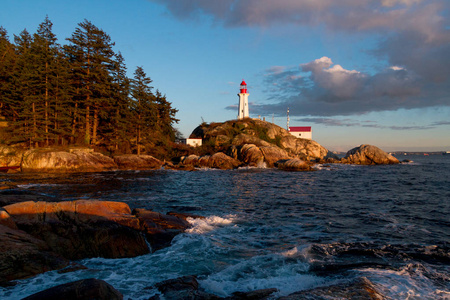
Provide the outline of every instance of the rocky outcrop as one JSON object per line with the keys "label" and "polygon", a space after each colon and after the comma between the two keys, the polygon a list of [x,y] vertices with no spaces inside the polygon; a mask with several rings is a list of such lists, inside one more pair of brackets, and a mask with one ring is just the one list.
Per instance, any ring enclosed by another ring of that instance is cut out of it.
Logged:
{"label": "rocky outcrop", "polygon": [[159,169],[163,166],[163,162],[149,155],[122,155],[118,156],[114,156],[113,158],[119,169],[126,170],[140,170]]}
{"label": "rocky outcrop", "polygon": [[9,281],[19,279],[30,277],[47,271],[64,268],[70,264],[70,261],[51,251],[50,247],[43,241],[28,234],[23,231],[11,228],[12,226],[8,226],[0,225],[0,286],[7,285]]}
{"label": "rocky outcrop", "polygon": [[[0,277],[9,280],[27,277],[50,270],[57,269],[67,266],[70,260],[75,260],[92,257],[119,258],[136,256],[149,253],[168,246],[176,235],[186,230],[190,226],[186,219],[195,216],[173,213],[166,215],[142,209],[136,209],[132,212],[126,203],[106,201],[86,200],[59,202],[35,202],[31,201],[12,204],[4,207],[0,210],[0,271]],[[150,250],[147,243],[151,246]]]}
{"label": "rocky outcrop", "polygon": [[292,300],[303,299],[307,300],[320,299],[356,299],[379,300],[385,299],[386,297],[377,291],[374,285],[366,278],[362,277],[350,283],[321,287],[309,290],[302,291],[294,293],[284,297],[279,298],[279,300]]}
{"label": "rocky outcrop", "polygon": [[148,299],[157,300],[163,299],[168,300],[218,300],[222,299],[230,300],[257,299],[262,300],[267,299],[274,293],[278,291],[275,288],[258,290],[247,292],[235,292],[232,296],[224,298],[211,294],[205,292],[199,289],[199,284],[195,276],[185,276],[177,278],[171,279],[158,283],[154,287],[163,295],[156,295]]}
{"label": "rocky outcrop", "polygon": [[291,158],[299,158],[305,160],[325,160],[329,158],[338,159],[336,155],[326,149],[314,141],[306,139],[297,138],[292,135],[286,130],[274,124],[260,120],[248,119],[243,120],[235,120],[222,123],[203,124],[194,130],[190,137],[201,138],[217,147],[224,147],[227,145],[231,145],[225,152],[231,154],[235,149],[242,148],[244,151],[251,150],[249,155],[243,155],[241,161],[250,165],[256,165],[261,163],[261,156],[256,149],[246,149],[251,147],[246,145],[253,145],[261,149],[264,147],[269,147],[267,152],[277,153],[277,159],[270,159],[266,152],[265,162],[268,166],[272,166],[277,160]]}
{"label": "rocky outcrop", "polygon": [[371,145],[361,145],[361,146],[354,148],[347,152],[346,156],[340,161],[343,163],[353,164],[368,165],[372,165],[393,164],[397,164],[399,163],[398,159],[376,147]]}
{"label": "rocky outcrop", "polygon": [[90,278],[64,284],[56,286],[24,298],[23,300],[58,300],[62,299],[67,300],[83,300],[87,299],[106,300],[123,300],[123,295],[112,286],[106,282],[102,280]]}
{"label": "rocky outcrop", "polygon": [[221,152],[219,152],[212,155],[208,155],[202,156],[192,155],[185,157],[181,158],[181,164],[189,166],[200,168],[206,168],[229,169],[234,169],[242,165],[241,162]]}
{"label": "rocky outcrop", "polygon": [[169,245],[173,237],[189,227],[189,223],[175,216],[162,215],[151,211],[137,210],[132,214],[128,205],[120,202],[84,200],[56,202],[23,202],[5,206],[4,208],[18,228],[44,241],[49,246],[51,250],[69,259],[80,259],[90,257],[105,257],[110,258],[133,257],[151,252],[142,234],[143,232],[149,240],[151,247],[156,250]]}
{"label": "rocky outcrop", "polygon": [[52,251],[57,253],[68,259],[81,259],[89,257],[104,257],[108,258],[131,257],[145,254],[150,252],[145,240],[139,231],[139,221],[131,212],[127,204],[118,202],[100,201],[79,200],[77,201],[55,202],[25,202],[8,205],[4,207],[16,224],[18,228],[44,241]]}
{"label": "rocky outcrop", "polygon": [[306,162],[299,159],[288,159],[286,160],[281,160],[276,162],[275,165],[278,169],[286,171],[308,171],[312,170],[311,163]]}

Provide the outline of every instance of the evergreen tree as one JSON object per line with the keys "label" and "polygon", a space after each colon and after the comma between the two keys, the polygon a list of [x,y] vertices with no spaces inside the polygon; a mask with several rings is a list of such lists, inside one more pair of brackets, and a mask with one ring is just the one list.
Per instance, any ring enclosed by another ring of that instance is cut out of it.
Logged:
{"label": "evergreen tree", "polygon": [[79,26],[72,35],[72,37],[67,39],[70,43],[65,49],[71,60],[73,75],[73,81],[76,92],[75,96],[77,103],[81,104],[85,116],[84,120],[85,138],[85,144],[96,144],[98,137],[98,126],[103,113],[110,108],[110,97],[111,93],[110,84],[112,81],[110,74],[110,70],[112,69],[114,53],[112,49],[113,43],[108,35],[89,21],[85,20],[84,22],[78,24]]}
{"label": "evergreen tree", "polygon": [[28,141],[30,146],[36,146],[38,142],[38,131],[36,106],[33,97],[33,81],[32,56],[31,49],[32,37],[25,28],[18,36],[14,35],[14,41],[16,45],[17,61],[15,65],[14,75],[12,87],[12,97],[9,105],[13,112],[13,123],[10,129],[12,132],[12,142]]}
{"label": "evergreen tree", "polygon": [[142,67],[137,67],[134,73],[134,79],[132,80],[131,91],[131,96],[134,101],[133,110],[136,116],[135,127],[137,154],[140,155],[142,143],[146,139],[144,135],[144,131],[153,131],[155,127],[156,115],[156,109],[154,103],[154,96],[151,90],[154,87],[150,86],[152,81],[145,73]]}
{"label": "evergreen tree", "polygon": [[157,123],[159,131],[165,136],[169,137],[171,141],[174,141],[176,136],[176,131],[173,126],[174,123],[178,123],[180,121],[174,117],[179,110],[172,108],[171,103],[167,100],[165,95],[163,96],[157,89],[156,96],[155,100],[157,105],[157,110],[158,114]]}
{"label": "evergreen tree", "polygon": [[47,16],[44,22],[40,24],[38,30],[33,36],[33,41],[31,45],[32,57],[32,61],[31,61],[33,72],[33,96],[37,114],[36,114],[39,119],[37,124],[41,124],[40,130],[43,134],[46,146],[49,146],[50,139],[55,140],[55,133],[51,131],[50,117],[55,114],[51,110],[56,107],[54,103],[55,99],[55,88],[58,74],[56,72],[56,61],[58,49],[58,45],[56,43],[56,38],[52,31],[52,23]]}
{"label": "evergreen tree", "polygon": [[129,136],[128,135],[128,129],[131,123],[131,114],[130,107],[131,105],[129,96],[130,90],[130,80],[126,75],[126,68],[122,54],[119,52],[115,57],[112,72],[112,100],[113,110],[111,116],[111,122],[108,123],[109,134],[108,139],[111,143],[110,148],[113,151],[119,151],[119,144],[124,142],[128,143]]}
{"label": "evergreen tree", "polygon": [[4,28],[0,26],[0,116],[10,119],[9,116],[11,116],[12,112],[9,106],[12,100],[12,93],[11,93],[15,68],[16,54],[14,45],[10,42],[8,37],[7,32]]}

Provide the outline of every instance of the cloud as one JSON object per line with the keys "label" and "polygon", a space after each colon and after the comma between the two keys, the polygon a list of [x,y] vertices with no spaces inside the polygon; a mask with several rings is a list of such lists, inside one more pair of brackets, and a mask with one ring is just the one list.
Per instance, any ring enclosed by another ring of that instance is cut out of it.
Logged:
{"label": "cloud", "polygon": [[324,28],[330,33],[340,33],[376,38],[377,44],[367,52],[376,57],[383,67],[375,73],[368,73],[361,70],[351,70],[340,64],[334,64],[331,58],[324,57],[308,62],[298,62],[300,66],[274,66],[263,73],[267,93],[272,103],[255,105],[253,109],[259,114],[276,114],[283,115],[289,105],[292,115],[302,115],[329,116],[359,114],[375,111],[380,111],[438,106],[450,106],[450,1],[446,0],[317,0],[223,0],[219,1],[203,0],[149,0],[166,6],[169,12],[176,17],[184,20],[208,15],[217,24],[227,27],[266,27],[284,24],[312,28]]}
{"label": "cloud", "polygon": [[374,111],[389,111],[401,109],[408,109],[438,106],[450,106],[450,79],[442,83],[436,82],[404,67],[391,66],[372,74],[356,70],[349,70],[338,64],[334,64],[331,58],[323,57],[307,63],[301,64],[296,69],[276,67],[277,73],[267,69],[264,79],[266,86],[273,87],[266,91],[274,102],[267,104],[254,105],[253,112],[260,114],[271,114],[284,115],[288,106],[293,116],[330,116],[362,114]]}
{"label": "cloud", "polygon": [[319,124],[327,126],[342,127],[354,127],[377,128],[381,129],[402,130],[426,130],[433,129],[439,126],[450,125],[450,122],[436,122],[431,124],[425,125],[398,126],[394,125],[381,125],[374,121],[361,121],[350,119],[324,118],[316,117],[311,118],[304,118],[296,119],[297,122],[308,123]]}

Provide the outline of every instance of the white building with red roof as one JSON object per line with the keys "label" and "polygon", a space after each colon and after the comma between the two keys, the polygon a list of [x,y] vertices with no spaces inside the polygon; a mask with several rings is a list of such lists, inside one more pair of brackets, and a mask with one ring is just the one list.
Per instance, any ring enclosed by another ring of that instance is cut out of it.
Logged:
{"label": "white building with red roof", "polygon": [[293,127],[289,127],[289,133],[298,138],[309,139],[311,140],[312,138],[312,130],[311,126],[295,126]]}

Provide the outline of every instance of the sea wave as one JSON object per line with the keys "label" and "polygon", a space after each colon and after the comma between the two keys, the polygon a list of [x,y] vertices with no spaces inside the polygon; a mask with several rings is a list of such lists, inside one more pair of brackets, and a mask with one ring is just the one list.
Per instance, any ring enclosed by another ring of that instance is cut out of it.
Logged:
{"label": "sea wave", "polygon": [[229,215],[224,217],[217,216],[213,216],[207,217],[203,219],[199,218],[193,219],[195,218],[188,218],[187,221],[193,226],[185,231],[188,233],[195,234],[203,234],[214,230],[219,227],[230,226],[228,225],[233,224],[236,219],[236,215]]}

